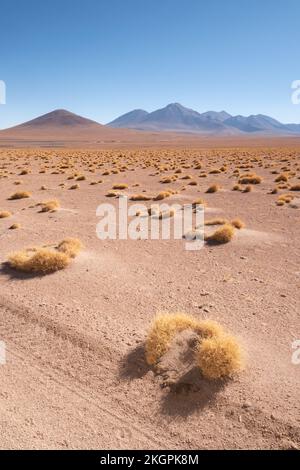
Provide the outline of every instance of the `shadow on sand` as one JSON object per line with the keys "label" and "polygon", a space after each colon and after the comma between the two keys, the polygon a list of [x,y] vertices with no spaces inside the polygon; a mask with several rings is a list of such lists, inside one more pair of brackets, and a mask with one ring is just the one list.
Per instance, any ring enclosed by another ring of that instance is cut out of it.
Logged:
{"label": "shadow on sand", "polygon": [[[229,380],[225,380],[209,381],[203,377],[198,367],[192,367],[190,370],[171,383],[165,382],[163,377],[160,374],[156,373],[157,380],[163,390],[163,397],[161,398],[160,411],[163,415],[169,416],[174,418],[179,417],[186,417],[214,403],[218,395],[226,386]],[[120,378],[124,380],[131,380],[143,378],[150,370],[156,372],[153,368],[148,365],[145,358],[145,345],[142,343],[128,353],[123,359],[120,367],[119,374]]]}

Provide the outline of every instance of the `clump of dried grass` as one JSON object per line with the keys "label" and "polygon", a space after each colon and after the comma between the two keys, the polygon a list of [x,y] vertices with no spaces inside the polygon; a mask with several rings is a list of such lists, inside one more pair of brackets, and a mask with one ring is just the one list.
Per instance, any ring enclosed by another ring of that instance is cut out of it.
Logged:
{"label": "clump of dried grass", "polygon": [[262,181],[262,177],[259,176],[255,174],[252,173],[250,174],[241,175],[238,182],[240,184],[260,184]]}
{"label": "clump of dried grass", "polygon": [[148,201],[152,199],[152,197],[145,194],[141,194],[143,193],[139,194],[136,194],[131,196],[130,199],[132,201]]}
{"label": "clump of dried grass", "polygon": [[44,274],[51,273],[66,268],[71,261],[71,259],[76,257],[82,247],[80,240],[71,238],[68,238],[64,240],[57,246],[53,248],[45,248],[45,247],[33,249],[29,249],[16,252],[10,255],[8,259],[8,264],[14,269],[19,271]]}
{"label": "clump of dried grass", "polygon": [[27,191],[18,191],[14,193],[8,198],[11,200],[16,200],[20,199],[27,198],[31,197],[31,193]]}
{"label": "clump of dried grass", "polygon": [[15,223],[13,224],[8,228],[11,230],[19,229],[21,226],[19,223]]}
{"label": "clump of dried grass", "polygon": [[0,211],[0,219],[5,218],[7,218],[11,216],[13,214],[9,211],[7,211],[3,210],[5,211]]}
{"label": "clump of dried grass", "polygon": [[128,188],[128,185],[124,183],[120,183],[118,184],[114,184],[113,187],[114,190],[123,190]]}
{"label": "clump of dried grass", "polygon": [[51,200],[43,202],[39,204],[41,207],[41,212],[52,212],[57,211],[60,207],[60,202],[56,199],[52,200]]}
{"label": "clump of dried grass", "polygon": [[243,368],[243,360],[241,348],[236,338],[228,334],[216,335],[212,337],[203,339],[201,343],[199,344],[196,355],[197,359],[197,363],[203,374],[207,379],[214,380],[224,377],[231,377]]}
{"label": "clump of dried grass", "polygon": [[231,221],[231,226],[232,224],[235,228],[240,229],[244,228],[245,227],[245,223],[240,219],[238,218],[236,218]]}
{"label": "clump of dried grass", "polygon": [[65,254],[54,250],[44,248],[40,248],[33,252],[30,250],[26,250],[17,252],[10,255],[8,262],[11,267],[19,271],[37,273],[45,274],[57,271],[63,269],[68,266],[70,262],[70,258]]}
{"label": "clump of dried grass", "polygon": [[224,331],[223,327],[216,322],[209,320],[198,320],[184,313],[177,313],[175,314],[160,314],[155,317],[151,328],[147,337],[145,348],[147,364],[152,365],[156,365],[159,360],[168,350],[174,337],[178,334],[185,330],[192,330],[197,334],[199,339],[197,349],[194,351],[196,363],[199,367],[204,377],[211,379],[218,379],[224,377],[230,377],[239,372],[243,367],[243,356],[241,348],[236,338]]}
{"label": "clump of dried grass", "polygon": [[219,185],[215,184],[211,185],[207,190],[206,193],[214,193],[218,191],[219,191],[220,187]]}
{"label": "clump of dried grass", "polygon": [[234,235],[234,227],[230,224],[225,224],[214,232],[214,233],[210,235],[206,235],[204,238],[206,242],[211,243],[219,244],[223,244],[227,243],[232,240],[232,239]]}
{"label": "clump of dried grass", "polygon": [[224,225],[229,223],[228,219],[222,218],[217,218],[213,219],[210,219],[205,221],[204,225],[210,226],[219,225]]}
{"label": "clump of dried grass", "polygon": [[67,255],[72,258],[75,258],[81,250],[82,250],[83,246],[82,242],[78,239],[74,238],[66,238],[57,246],[57,250]]}

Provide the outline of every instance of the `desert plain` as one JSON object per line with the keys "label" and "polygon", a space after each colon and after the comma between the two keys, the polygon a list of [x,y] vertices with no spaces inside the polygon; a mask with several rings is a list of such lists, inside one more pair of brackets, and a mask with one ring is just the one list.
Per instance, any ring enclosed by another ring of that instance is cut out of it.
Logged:
{"label": "desert plain", "polygon": [[[292,343],[300,338],[299,305],[300,264],[299,218],[300,202],[300,145],[291,141],[281,146],[278,142],[231,145],[230,141],[198,146],[156,143],[152,148],[149,142],[145,145],[117,144],[96,148],[77,147],[41,148],[3,147],[0,151],[0,293],[0,341],[5,342],[6,362],[0,366],[0,448],[23,449],[294,449],[300,448],[300,366],[292,363]],[[184,240],[99,240],[96,234],[98,204],[106,203],[117,205],[120,196],[146,196],[144,203],[148,208],[162,191],[163,203],[192,204],[200,198],[205,205],[205,219],[208,232],[226,224],[233,227],[233,236],[226,243],[214,244],[206,242],[200,251],[186,251]],[[238,339],[244,352],[245,362],[243,369],[229,379],[208,380],[187,356],[185,336],[175,338],[158,368],[148,364],[145,357],[145,340],[157,312],[173,313],[183,312],[198,320],[210,319],[218,322]],[[70,236],[82,242],[81,252],[63,268],[49,274],[16,269],[9,261],[11,253],[30,248],[55,246]],[[242,222],[240,228],[230,225],[236,218]]]}

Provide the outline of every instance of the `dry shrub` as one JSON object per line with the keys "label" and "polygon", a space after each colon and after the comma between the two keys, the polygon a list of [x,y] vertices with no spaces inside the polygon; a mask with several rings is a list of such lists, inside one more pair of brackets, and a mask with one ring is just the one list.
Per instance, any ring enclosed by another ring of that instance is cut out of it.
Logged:
{"label": "dry shrub", "polygon": [[202,340],[198,347],[196,355],[197,364],[201,370],[204,377],[208,379],[215,380],[224,377],[230,377],[239,372],[243,367],[243,361],[241,348],[237,340],[233,336],[226,334],[222,335],[216,335],[210,338],[206,338]]}
{"label": "dry shrub", "polygon": [[205,241],[209,243],[223,244],[227,243],[232,240],[232,239],[234,235],[234,230],[233,226],[229,224],[225,224],[214,232],[212,235],[206,235],[205,237]]}
{"label": "dry shrub", "polygon": [[207,190],[206,193],[213,193],[217,192],[220,188],[220,186],[216,184],[211,185]]}
{"label": "dry shrub", "polygon": [[69,190],[75,190],[80,188],[80,185],[79,184],[75,184],[71,186],[70,185]]}
{"label": "dry shrub", "polygon": [[210,226],[213,225],[224,225],[229,223],[229,221],[227,219],[223,218],[214,218],[216,219],[212,219],[205,221],[204,225]]}
{"label": "dry shrub", "polygon": [[290,203],[294,198],[294,196],[290,194],[283,194],[278,197],[278,201],[281,201],[285,203]]}
{"label": "dry shrub", "polygon": [[243,193],[248,193],[252,191],[252,186],[250,185],[248,185],[244,188]]}
{"label": "dry shrub", "polygon": [[66,254],[50,249],[40,248],[36,251],[26,250],[17,252],[10,255],[8,262],[11,267],[17,270],[27,272],[38,273],[45,274],[57,271],[63,269],[68,266],[70,262],[70,258]]}
{"label": "dry shrub", "polygon": [[300,184],[294,184],[296,185],[292,185],[290,188],[291,191],[300,191]]}
{"label": "dry shrub", "polygon": [[153,198],[154,201],[162,200],[170,196],[172,194],[168,191],[161,191],[158,195]]}
{"label": "dry shrub", "polygon": [[232,224],[235,228],[240,229],[244,228],[245,227],[245,223],[240,219],[239,218],[235,218],[235,219],[231,221],[231,226]]}
{"label": "dry shrub", "polygon": [[31,197],[31,193],[26,191],[18,191],[14,193],[8,198],[11,200],[16,200],[20,199],[27,198]]}
{"label": "dry shrub", "polygon": [[9,256],[8,263],[12,268],[20,271],[45,274],[57,271],[63,269],[68,266],[72,258],[75,258],[82,247],[80,240],[71,238],[67,238],[60,243],[57,247],[51,248],[45,248],[29,249],[13,253]]}
{"label": "dry shrub", "polygon": [[119,194],[115,191],[111,190],[106,193],[106,197],[117,197],[118,195]]}
{"label": "dry shrub", "polygon": [[262,178],[259,176],[255,174],[245,174],[240,177],[238,183],[241,184],[259,184],[262,182]]}
{"label": "dry shrub", "polygon": [[178,313],[173,315],[159,314],[155,317],[153,324],[146,341],[146,359],[148,364],[152,365],[156,364],[160,357],[167,352],[171,341],[176,334],[187,329],[196,330],[198,323],[196,319],[183,313]]}
{"label": "dry shrub", "polygon": [[114,190],[123,190],[128,188],[128,185],[123,183],[119,183],[121,184],[114,184],[113,187]]}
{"label": "dry shrub", "polygon": [[9,211],[0,211],[0,219],[5,218],[7,218],[11,216],[13,214]]}
{"label": "dry shrub", "polygon": [[41,212],[49,212],[49,211],[53,212],[59,209],[60,208],[60,204],[58,200],[56,199],[52,200],[51,200],[40,203],[41,208]]}
{"label": "dry shrub", "polygon": [[76,180],[77,181],[82,181],[86,180],[86,177],[83,175],[81,175],[77,177]]}
{"label": "dry shrub", "polygon": [[65,238],[57,247],[58,251],[63,253],[72,258],[75,258],[81,250],[82,250],[83,246],[82,242],[78,239],[74,238]]}
{"label": "dry shrub", "polygon": [[205,200],[201,198],[199,198],[195,200],[192,203],[192,208],[195,209],[199,206],[206,206],[207,204]]}
{"label": "dry shrub", "polygon": [[178,313],[174,314],[158,314],[155,318],[146,340],[145,350],[147,363],[150,365],[156,365],[159,360],[168,350],[174,337],[179,333],[185,330],[192,330],[199,336],[199,342],[195,352],[195,359],[204,376],[209,379],[217,379],[225,376],[230,377],[241,370],[243,366],[242,351],[236,339],[232,336],[225,332],[222,326],[216,322],[209,320],[197,320],[193,317],[183,313]]}
{"label": "dry shrub", "polygon": [[242,188],[241,185],[237,184],[235,184],[232,189],[234,191],[241,191]]}
{"label": "dry shrub", "polygon": [[130,198],[131,201],[148,201],[152,199],[152,197],[145,194],[134,194],[136,195],[132,195]]}
{"label": "dry shrub", "polygon": [[13,224],[8,228],[11,230],[19,229],[21,226],[19,223],[15,223]]}
{"label": "dry shrub", "polygon": [[159,218],[160,220],[170,218],[174,216],[175,214],[175,210],[173,209],[169,209],[171,210],[164,211],[159,213]]}
{"label": "dry shrub", "polygon": [[288,175],[287,175],[283,173],[281,174],[280,175],[276,177],[275,182],[288,182]]}

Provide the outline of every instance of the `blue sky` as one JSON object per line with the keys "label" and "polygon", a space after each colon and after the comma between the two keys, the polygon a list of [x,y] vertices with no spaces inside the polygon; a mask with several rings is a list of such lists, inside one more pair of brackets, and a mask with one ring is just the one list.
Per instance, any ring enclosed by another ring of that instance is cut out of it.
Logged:
{"label": "blue sky", "polygon": [[233,114],[268,114],[284,122],[300,122],[300,107],[291,103],[291,82],[300,78],[300,0],[225,0],[206,1],[198,0],[32,0],[1,2],[0,49],[0,79],[7,83],[7,105],[0,105],[0,128],[5,128],[57,108],[64,108],[104,123],[134,108],[143,108],[149,111],[162,107],[171,102],[177,102],[202,112],[210,109],[227,111]]}

